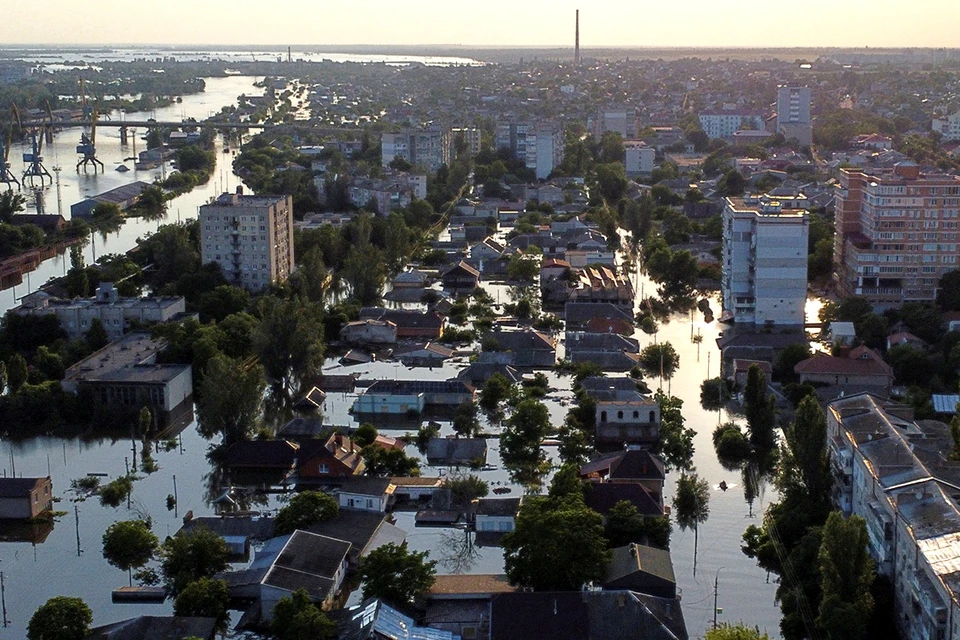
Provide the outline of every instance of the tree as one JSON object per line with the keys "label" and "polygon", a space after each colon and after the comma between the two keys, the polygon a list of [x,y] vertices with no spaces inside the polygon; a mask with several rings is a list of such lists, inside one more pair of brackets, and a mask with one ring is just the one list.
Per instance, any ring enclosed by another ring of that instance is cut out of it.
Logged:
{"label": "tree", "polygon": [[300,299],[282,300],[269,296],[260,302],[261,323],[255,338],[256,351],[270,380],[279,385],[284,391],[300,389],[307,378],[314,374],[322,365],[325,349],[322,308],[319,304],[306,302]]}
{"label": "tree", "polygon": [[809,347],[806,343],[794,343],[784,348],[780,353],[772,369],[773,376],[778,380],[786,382],[796,380],[797,376],[794,371],[794,367],[799,363],[811,357],[811,353]]}
{"label": "tree", "polygon": [[303,491],[292,497],[287,505],[280,509],[275,520],[275,535],[285,535],[299,529],[303,529],[315,523],[328,520],[336,516],[339,511],[339,506],[336,500],[328,494],[318,491]]}
{"label": "tree", "polygon": [[270,632],[279,640],[330,640],[336,636],[336,625],[329,618],[326,613],[312,602],[308,593],[303,588],[295,590],[290,596],[282,597],[273,608],[273,618],[270,625]]}
{"label": "tree", "polygon": [[89,282],[81,248],[79,244],[73,244],[70,249],[71,266],[66,276],[65,287],[67,291],[67,295],[72,298],[79,297],[87,297],[89,290]]}
{"label": "tree", "polygon": [[96,205],[92,211],[90,224],[92,228],[104,234],[113,232],[119,229],[122,225],[124,221],[124,215],[118,203],[110,202],[101,202]]}
{"label": "tree", "polygon": [[831,477],[829,470],[829,460],[826,447],[827,437],[827,426],[826,417],[816,397],[807,395],[799,404],[794,422],[784,430],[785,452],[781,473],[787,474],[789,481],[800,486],[812,500],[825,504],[829,503],[829,493]]}
{"label": "tree", "polygon": [[714,628],[707,631],[705,635],[705,640],[769,640],[769,636],[765,633],[761,633],[757,627],[751,628],[739,623],[735,625],[721,624]]}
{"label": "tree", "polygon": [[[163,188],[158,184],[153,184],[144,187],[139,196],[135,207],[138,212],[141,212],[145,219],[150,220],[157,220],[164,217],[167,212],[167,202]],[[189,170],[182,166],[178,165],[181,171]]]}
{"label": "tree", "polygon": [[23,210],[26,199],[22,194],[14,192],[11,188],[0,194],[0,222],[7,224],[13,223],[14,215]]}
{"label": "tree", "polygon": [[363,423],[356,429],[352,435],[352,441],[358,446],[362,448],[374,443],[379,434],[377,429],[370,423]]}
{"label": "tree", "polygon": [[96,351],[107,345],[110,341],[102,322],[99,318],[94,318],[91,322],[91,326],[84,335],[85,340],[89,349],[93,351]]}
{"label": "tree", "polygon": [[430,560],[428,552],[412,552],[407,549],[406,544],[400,545],[389,543],[374,550],[360,561],[359,574],[363,584],[363,598],[376,597],[400,605],[410,605],[431,587],[434,581],[436,561]]}
{"label": "tree", "polygon": [[190,583],[204,577],[210,577],[227,568],[228,550],[224,538],[200,525],[187,533],[167,538],[161,546],[159,552],[162,572],[168,588],[176,595]]}
{"label": "tree", "polygon": [[59,596],[50,599],[35,611],[28,624],[27,636],[28,640],[84,640],[87,636],[93,617],[91,609],[81,598]]}
{"label": "tree", "polygon": [[626,192],[629,184],[626,177],[624,165],[620,161],[597,165],[595,169],[597,185],[600,194],[610,205],[615,205],[623,196]]}
{"label": "tree", "polygon": [[535,281],[540,272],[539,260],[537,256],[527,256],[519,254],[514,254],[510,259],[507,265],[507,275],[510,280],[531,283]]}
{"label": "tree", "polygon": [[129,497],[133,489],[133,482],[130,476],[125,475],[115,479],[100,489],[100,501],[102,505],[109,506],[116,508],[125,500]]}
{"label": "tree", "polygon": [[505,571],[512,585],[542,591],[578,591],[585,585],[603,580],[611,553],[607,549],[601,515],[586,507],[582,500],[572,499],[557,500],[549,497],[533,497],[525,500],[516,519],[515,529],[504,536],[502,543],[504,551]]}
{"label": "tree", "polygon": [[20,390],[27,381],[28,375],[28,370],[26,361],[20,354],[16,353],[9,358],[6,365],[7,373],[7,384],[11,393],[15,393]]}
{"label": "tree", "polygon": [[677,523],[683,531],[691,527],[695,533],[695,555],[697,546],[699,525],[705,522],[709,516],[709,483],[697,475],[694,469],[689,472],[683,472],[677,481],[676,492],[673,502]]}
{"label": "tree", "polygon": [[226,631],[228,616],[227,609],[230,603],[230,598],[228,586],[224,580],[216,580],[206,577],[202,577],[189,583],[175,596],[173,609],[175,616],[194,617],[204,617],[216,619],[216,627],[222,634]]}
{"label": "tree", "polygon": [[701,384],[700,398],[702,407],[707,410],[717,410],[723,407],[730,398],[730,392],[728,388],[726,380],[720,377],[704,380]]}
{"label": "tree", "polygon": [[720,195],[724,197],[743,195],[746,187],[746,181],[743,175],[738,171],[734,169],[727,172],[717,183],[717,189]]}
{"label": "tree", "polygon": [[946,273],[942,276],[939,282],[939,289],[937,297],[937,303],[943,311],[960,311],[960,270],[955,270]]}
{"label": "tree", "polygon": [[614,505],[606,515],[605,536],[611,549],[634,543],[650,545],[665,549],[669,549],[669,542],[671,531],[671,525],[667,516],[645,518],[633,504],[625,500]]}
{"label": "tree", "polygon": [[692,429],[685,426],[685,419],[682,414],[682,400],[659,391],[654,397],[660,408],[660,423],[658,449],[668,468],[687,469],[691,465],[694,451],[693,438],[696,432]]}
{"label": "tree", "polygon": [[239,287],[228,285],[220,285],[210,291],[200,295],[198,307],[202,322],[219,322],[233,314],[243,312],[249,304],[250,294],[245,290]]}
{"label": "tree", "polygon": [[494,414],[498,412],[502,403],[510,398],[514,391],[514,386],[506,377],[499,373],[493,373],[484,384],[481,390],[479,401],[479,405],[483,410],[489,414]]}
{"label": "tree", "polygon": [[263,393],[266,386],[263,367],[259,365],[248,365],[241,361],[219,354],[208,360],[197,398],[198,430],[207,440],[221,434],[226,445],[248,438],[255,428],[261,415]]}
{"label": "tree", "polygon": [[775,409],[773,396],[768,394],[766,377],[758,365],[752,364],[749,368],[744,393],[744,407],[746,416],[750,443],[759,451],[771,451],[776,442],[775,427]]}
{"label": "tree", "polygon": [[381,477],[408,476],[420,476],[419,458],[407,456],[403,450],[395,448],[386,448],[376,443],[361,448],[361,454],[366,468],[365,473],[370,476]]}
{"label": "tree", "polygon": [[873,608],[873,599],[870,588],[874,579],[874,563],[868,551],[868,535],[864,519],[855,515],[845,520],[840,512],[831,512],[824,526],[819,553],[819,564],[822,596],[816,624],[830,640],[856,640],[863,637]]}
{"label": "tree", "polygon": [[454,431],[458,436],[471,437],[480,432],[480,424],[478,418],[478,405],[471,401],[460,404],[456,409],[452,426]]}
{"label": "tree", "polygon": [[103,547],[103,554],[108,563],[122,570],[127,570],[130,583],[132,585],[132,569],[142,567],[151,559],[159,544],[158,538],[149,528],[146,522],[138,520],[115,522],[108,527],[102,537]]}
{"label": "tree", "polygon": [[544,404],[535,399],[525,399],[518,404],[500,436],[501,456],[504,463],[508,465],[519,466],[537,466],[543,461],[544,457],[540,442],[547,436],[551,428],[548,410]]}
{"label": "tree", "polygon": [[364,244],[351,246],[341,271],[342,280],[348,284],[352,297],[362,305],[372,305],[380,300],[386,279],[385,261],[381,251],[375,246],[368,242]]}
{"label": "tree", "polygon": [[446,487],[450,492],[452,505],[459,509],[465,509],[473,500],[487,496],[489,491],[489,487],[487,483],[474,474],[464,476],[454,477],[446,481]]}
{"label": "tree", "polygon": [[670,342],[664,342],[647,345],[640,353],[640,365],[647,376],[670,380],[679,366],[680,359],[678,354]]}

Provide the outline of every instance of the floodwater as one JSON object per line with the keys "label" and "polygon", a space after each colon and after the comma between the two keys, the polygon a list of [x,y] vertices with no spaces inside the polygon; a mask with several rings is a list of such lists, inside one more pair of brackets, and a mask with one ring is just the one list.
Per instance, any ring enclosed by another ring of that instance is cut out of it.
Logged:
{"label": "floodwater", "polygon": [[[101,507],[97,498],[75,503],[70,481],[90,473],[106,473],[105,481],[123,474],[132,454],[129,440],[37,438],[21,443],[0,442],[0,473],[21,475],[52,475],[60,516],[52,531],[28,531],[21,542],[0,542],[0,568],[8,626],[0,628],[0,638],[23,638],[30,615],[41,603],[56,595],[80,596],[93,608],[95,625],[144,614],[161,615],[171,613],[171,605],[112,604],[110,590],[128,584],[125,573],[108,565],[101,556],[101,535],[113,521],[149,515],[160,538],[175,532],[189,509],[199,516],[213,511],[207,500],[210,466],[205,456],[208,445],[190,424],[176,449],[155,454],[160,470],[136,482],[130,507]],[[763,510],[776,496],[771,486],[761,491],[751,507],[745,501],[739,472],[725,470],[716,459],[711,440],[712,430],[723,416],[702,410],[699,403],[699,382],[718,373],[720,356],[715,340],[722,328],[696,312],[661,323],[657,336],[637,334],[641,347],[656,341],[670,341],[680,354],[680,367],[674,379],[663,384],[684,401],[683,414],[697,432],[694,462],[698,472],[712,487],[726,480],[728,490],[711,490],[710,519],[700,527],[698,551],[694,559],[694,533],[673,528],[671,551],[690,637],[702,636],[714,618],[714,581],[718,581],[717,605],[723,609],[718,622],[742,621],[778,637],[780,612],[774,601],[775,583],[740,551],[741,534],[748,525],[759,523]],[[45,151],[46,167],[61,166],[60,187],[65,217],[69,217],[69,204],[136,179],[152,181],[161,171],[117,173],[114,166],[133,154],[133,143],[121,148],[118,130],[105,128],[98,131],[98,153],[108,169],[103,175],[74,173],[79,129],[63,131]],[[472,547],[465,533],[453,529],[415,528],[411,513],[397,513],[397,524],[407,532],[410,546],[440,560],[439,572],[502,572],[502,550]],[[187,117],[203,118],[234,102],[240,93],[259,93],[250,77],[207,78],[207,91],[152,113],[128,114],[127,118],[178,120]],[[218,142],[218,167],[210,183],[170,202],[169,220],[194,218],[198,207],[212,197],[239,184],[227,163],[233,156],[222,153]],[[393,362],[343,367],[331,360],[324,368],[333,373],[363,372],[365,378],[449,378],[466,364],[454,361],[436,369],[409,369]],[[139,236],[155,229],[158,223],[132,219],[118,232],[85,247],[85,258],[130,250]],[[0,310],[10,309],[18,298],[68,268],[63,258],[50,259],[15,289],[0,292]],[[568,408],[570,379],[549,374],[555,389],[546,399],[552,420],[559,425]],[[357,425],[348,411],[355,395],[331,394],[324,411],[329,424]],[[480,472],[493,487],[508,485],[517,496],[523,488],[511,484],[505,469]],[[46,211],[57,211],[56,186],[43,189]],[[490,440],[488,462],[500,467],[498,442]],[[665,490],[665,503],[671,503],[677,473],[670,473]],[[174,476],[178,501],[175,512],[166,509],[167,496],[174,493]],[[648,296],[655,286],[642,276],[639,280]],[[423,466],[424,476],[447,471]],[[442,422],[443,434],[451,432],[450,423]],[[690,338],[702,334],[699,348]],[[653,389],[659,382],[647,380]],[[278,506],[274,498],[267,507]]]}
{"label": "floodwater", "polygon": [[[81,135],[81,128],[65,129],[55,134],[54,142],[42,149],[44,164],[52,176],[56,179],[55,167],[59,167],[59,197],[56,181],[47,180],[40,192],[43,210],[48,213],[61,212],[65,218],[70,219],[70,206],[87,198],[138,180],[150,183],[170,171],[170,167],[136,171],[132,160],[128,160],[147,148],[142,138],[147,130],[131,131],[127,145],[121,145],[119,128],[101,126],[97,131],[97,154],[106,169],[101,173],[77,171],[76,164],[79,158],[75,150]],[[129,219],[119,231],[103,236],[94,233],[93,241],[84,248],[84,258],[89,265],[99,256],[109,253],[124,253],[135,246],[137,238],[155,230],[159,224],[197,217],[199,206],[226,190],[232,190],[243,182],[231,172],[233,153],[223,153],[224,142],[219,137],[214,145],[218,164],[209,182],[169,202],[167,220],[150,222],[142,219]],[[125,114],[113,113],[110,119],[177,121],[192,117],[201,120],[219,112],[223,106],[236,105],[239,94],[260,95],[263,91],[253,85],[258,78],[247,76],[233,76],[222,78],[205,78],[206,89],[203,93],[184,96],[182,102],[151,111]],[[4,311],[16,305],[21,297],[37,289],[51,278],[62,276],[69,267],[69,252],[43,262],[38,269],[24,276],[22,284],[0,292],[0,310]],[[22,171],[20,159],[27,146],[15,144],[10,154],[12,169],[19,175]],[[26,213],[36,212],[37,193],[27,185],[22,192],[27,199]],[[122,163],[131,170],[124,173],[115,170]]]}

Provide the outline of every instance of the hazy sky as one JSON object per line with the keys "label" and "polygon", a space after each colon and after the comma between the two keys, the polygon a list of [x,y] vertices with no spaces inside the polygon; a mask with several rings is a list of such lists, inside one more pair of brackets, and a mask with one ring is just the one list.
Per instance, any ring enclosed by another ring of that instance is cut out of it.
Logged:
{"label": "hazy sky", "polygon": [[454,0],[272,0],[146,0],[46,0],[42,3],[4,0],[0,18],[0,45],[31,43],[113,44],[118,43],[335,45],[352,44],[573,45],[574,8],[581,8],[581,45],[586,48],[602,46],[785,46],[960,47],[960,0],[806,0],[802,2],[770,2],[766,0],[652,0],[606,0],[591,2],[564,0],[489,0],[467,3]]}

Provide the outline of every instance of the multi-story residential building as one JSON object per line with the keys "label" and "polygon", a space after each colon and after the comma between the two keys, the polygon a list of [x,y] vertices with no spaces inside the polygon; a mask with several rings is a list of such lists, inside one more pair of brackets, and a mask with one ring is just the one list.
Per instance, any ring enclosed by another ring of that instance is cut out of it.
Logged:
{"label": "multi-story residential building", "polygon": [[382,152],[382,165],[386,168],[397,156],[415,166],[422,165],[432,172],[437,171],[441,165],[449,162],[450,138],[447,131],[439,127],[434,127],[429,129],[419,130],[408,130],[396,133],[384,133],[381,138]]}
{"label": "multi-story residential building", "polygon": [[504,123],[498,124],[495,135],[495,148],[507,148],[517,158],[524,161],[526,166],[534,171],[538,180],[546,179],[557,165],[563,161],[564,151],[563,126],[551,123]]}
{"label": "multi-story residential building", "polygon": [[864,518],[868,534],[868,548],[875,561],[878,573],[890,579],[893,584],[895,617],[902,638],[960,639],[960,507],[958,503],[960,480],[960,463],[949,461],[944,454],[953,445],[947,425],[931,421],[913,421],[913,408],[868,394],[856,394],[829,403],[827,415],[827,439],[833,485],[833,500],[846,516],[854,514]]}
{"label": "multi-story residential building", "polygon": [[592,123],[595,137],[598,141],[604,133],[609,131],[619,133],[624,140],[636,136],[636,110],[630,107],[622,106],[612,106],[605,108],[599,109],[595,115]]}
{"label": "multi-story residential building", "polygon": [[629,142],[625,144],[625,166],[626,174],[631,177],[645,174],[649,174],[653,171],[656,153],[655,149],[642,142]]}
{"label": "multi-story residential building", "polygon": [[181,297],[120,297],[116,288],[110,282],[100,282],[94,298],[66,300],[58,298],[40,290],[23,297],[22,304],[11,311],[20,315],[56,315],[70,339],[82,338],[93,325],[94,318],[100,320],[110,340],[116,340],[135,322],[144,325],[166,322],[174,318],[177,314],[185,312],[185,299]]}
{"label": "multi-story residential building", "polygon": [[907,161],[898,164],[891,170],[841,169],[836,201],[834,255],[835,277],[842,296],[857,295],[865,297],[878,309],[897,307],[908,301],[932,301],[936,298],[940,276],[958,268],[958,224],[960,220],[960,177],[940,174],[923,174],[915,163]]}
{"label": "multi-story residential building", "polygon": [[478,155],[481,147],[482,132],[478,127],[472,126],[467,127],[456,127],[451,129],[450,134],[450,148],[449,153],[452,160],[456,155],[456,148],[458,139],[462,139],[468,153],[472,156]]}
{"label": "multi-story residential building", "polygon": [[700,125],[710,139],[732,137],[735,132],[741,130],[763,130],[765,125],[764,118],[761,113],[743,110],[730,109],[700,111],[699,116]]}
{"label": "multi-story residential building", "polygon": [[414,198],[420,199],[426,198],[426,176],[398,172],[393,174],[388,174],[383,179],[365,178],[359,178],[352,180],[347,189],[347,196],[351,204],[358,207],[369,207],[372,202],[376,213],[386,216],[394,209],[408,206]]}
{"label": "multi-story residential building", "polygon": [[214,262],[219,265],[228,282],[252,291],[258,291],[274,283],[285,281],[294,269],[294,254],[292,198],[288,196],[245,196],[240,188],[236,194],[224,193],[213,202],[200,207],[199,220],[201,232],[201,252],[203,264]]}
{"label": "multi-story residential building", "polygon": [[791,201],[783,202],[768,196],[750,196],[742,198],[727,198],[723,214],[723,267],[722,282],[723,316],[738,323],[765,325],[802,325],[804,321],[804,307],[806,299],[809,225],[806,210],[788,207]]}
{"label": "multi-story residential building", "polygon": [[958,112],[948,115],[943,118],[937,118],[932,120],[932,125],[931,129],[941,134],[945,140],[960,140],[960,110]]}
{"label": "multi-story residential building", "polygon": [[796,138],[803,145],[808,147],[812,142],[811,99],[811,88],[789,85],[778,86],[777,100],[776,131],[784,135],[786,139]]}

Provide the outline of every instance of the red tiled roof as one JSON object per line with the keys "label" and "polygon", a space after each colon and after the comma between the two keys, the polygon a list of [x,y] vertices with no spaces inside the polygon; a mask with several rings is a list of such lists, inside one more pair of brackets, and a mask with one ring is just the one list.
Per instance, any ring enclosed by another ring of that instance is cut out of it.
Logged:
{"label": "red tiled roof", "polygon": [[882,360],[876,352],[863,345],[852,350],[847,358],[834,357],[820,354],[799,363],[795,366],[794,371],[799,374],[860,375],[879,375],[893,377],[892,368]]}

